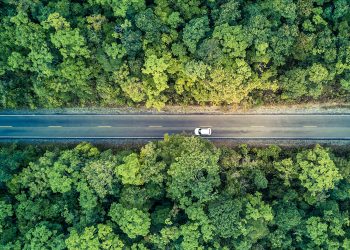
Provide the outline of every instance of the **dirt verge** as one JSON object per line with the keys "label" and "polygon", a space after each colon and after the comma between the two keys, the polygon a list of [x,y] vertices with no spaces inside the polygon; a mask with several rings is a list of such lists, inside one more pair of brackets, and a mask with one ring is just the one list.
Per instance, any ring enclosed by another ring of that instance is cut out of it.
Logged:
{"label": "dirt verge", "polygon": [[350,113],[350,103],[343,103],[331,102],[329,103],[306,103],[290,105],[266,105],[252,108],[248,108],[233,106],[166,106],[161,110],[149,109],[143,106],[135,107],[100,108],[99,107],[79,108],[46,109],[37,109],[33,110],[27,109],[0,110],[1,114],[56,114],[129,114],[204,114],[202,113],[211,114],[276,114],[309,113],[322,113],[333,114]]}

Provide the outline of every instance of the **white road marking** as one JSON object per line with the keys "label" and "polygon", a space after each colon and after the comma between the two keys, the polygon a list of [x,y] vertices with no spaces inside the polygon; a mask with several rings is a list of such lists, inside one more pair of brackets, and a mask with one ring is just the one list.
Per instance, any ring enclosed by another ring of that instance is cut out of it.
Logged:
{"label": "white road marking", "polygon": [[61,126],[47,126],[50,128],[59,128],[63,126]]}
{"label": "white road marking", "polygon": [[266,126],[264,126],[250,126],[253,128],[262,128]]}
{"label": "white road marking", "polygon": [[302,127],[306,128],[316,128],[318,126],[306,125]]}
{"label": "white road marking", "polygon": [[161,128],[163,126],[157,125],[151,125],[147,127],[151,128]]}
{"label": "white road marking", "polygon": [[111,128],[113,126],[102,125],[101,126],[97,126],[97,127],[102,128]]}
{"label": "white road marking", "polygon": [[12,126],[0,126],[0,128],[10,128],[14,126]]}

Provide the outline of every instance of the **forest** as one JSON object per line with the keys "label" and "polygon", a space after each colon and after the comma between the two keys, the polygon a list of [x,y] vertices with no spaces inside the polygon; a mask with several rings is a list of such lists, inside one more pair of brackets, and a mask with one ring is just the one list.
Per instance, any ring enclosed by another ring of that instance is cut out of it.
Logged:
{"label": "forest", "polygon": [[266,103],[289,103],[331,100],[350,101],[350,4],[348,0],[132,0],[1,0],[0,5],[0,108],[25,108],[86,107],[91,106],[108,107],[144,105],[148,107],[160,109],[166,104],[197,105],[260,105]]}
{"label": "forest", "polygon": [[6,250],[29,249],[77,249],[81,250],[116,249],[144,250],[149,249],[181,249],[185,250],[212,249],[241,249],[350,249],[350,148],[329,148],[322,146],[284,148],[274,145],[263,147],[251,147],[244,144],[234,147],[216,145],[202,138],[177,135],[165,135],[164,140],[148,143],[141,147],[103,148],[86,143],[68,146],[53,145],[49,147],[29,145],[2,144],[0,148],[0,249]]}

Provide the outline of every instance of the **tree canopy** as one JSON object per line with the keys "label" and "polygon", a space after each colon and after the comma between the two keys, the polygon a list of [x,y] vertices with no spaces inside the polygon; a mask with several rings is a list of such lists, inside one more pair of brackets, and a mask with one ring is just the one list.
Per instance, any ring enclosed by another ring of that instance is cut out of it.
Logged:
{"label": "tree canopy", "polygon": [[161,141],[150,142],[142,147],[101,149],[88,143],[82,143],[75,146],[57,146],[0,145],[1,171],[0,208],[0,249],[196,249],[348,249],[350,242],[349,204],[350,200],[350,150],[348,146],[341,149],[326,148],[319,145],[312,147],[283,148],[273,145],[266,147],[250,147],[244,144],[236,147],[218,146],[201,138],[176,135],[167,136]]}
{"label": "tree canopy", "polygon": [[0,19],[0,108],[14,108],[21,107],[38,108],[98,106],[143,105],[160,109],[166,104],[203,104],[230,105],[271,103],[282,102],[286,103],[303,101],[331,99],[348,101],[350,97],[350,3],[346,0],[271,0],[259,1],[225,0],[216,1],[210,0],[157,0],[153,1],[137,0],[95,0],[83,1],[63,0],[41,1],[8,1],[1,1]]}

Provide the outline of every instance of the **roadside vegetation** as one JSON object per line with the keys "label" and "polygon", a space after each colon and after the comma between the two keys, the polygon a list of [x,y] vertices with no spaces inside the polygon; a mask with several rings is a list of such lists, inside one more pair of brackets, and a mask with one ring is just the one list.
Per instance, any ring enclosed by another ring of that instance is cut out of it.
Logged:
{"label": "roadside vegetation", "polygon": [[197,137],[176,136],[165,136],[164,141],[152,142],[138,149],[116,149],[102,150],[84,142],[72,148],[59,148],[55,146],[45,150],[41,147],[8,145],[0,147],[0,249],[187,249],[350,249],[349,207],[350,203],[350,149],[336,150],[322,147],[318,145],[311,148],[291,148],[285,149],[275,146],[260,148],[251,148],[245,145],[234,148],[222,147],[218,148],[208,141]]}
{"label": "roadside vegetation", "polygon": [[30,107],[37,108],[100,106],[108,107],[139,104],[160,109],[166,104],[234,104],[293,103],[301,101],[329,99],[347,101],[350,95],[350,3],[346,0],[277,0],[255,1],[231,0],[149,0],[92,0],[86,1],[64,0],[22,1],[6,0],[0,2],[0,108]]}

